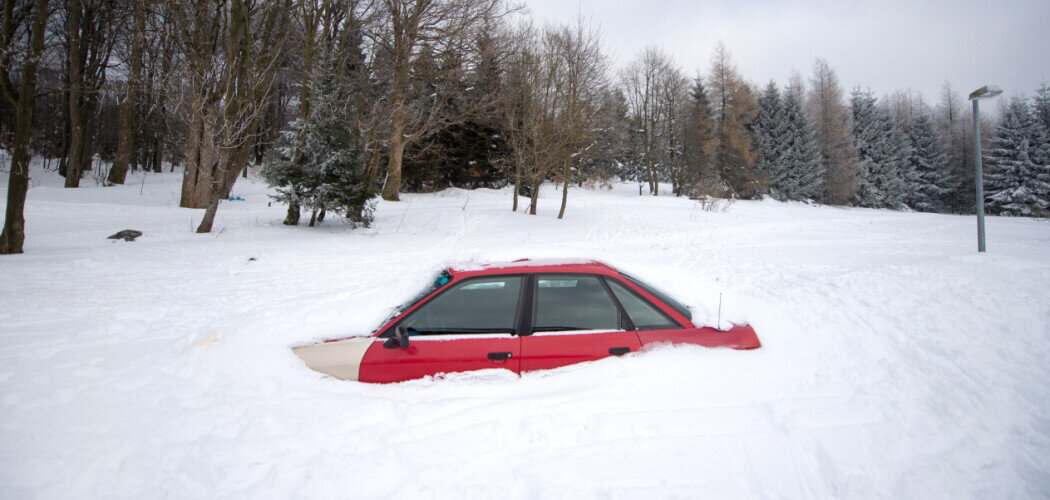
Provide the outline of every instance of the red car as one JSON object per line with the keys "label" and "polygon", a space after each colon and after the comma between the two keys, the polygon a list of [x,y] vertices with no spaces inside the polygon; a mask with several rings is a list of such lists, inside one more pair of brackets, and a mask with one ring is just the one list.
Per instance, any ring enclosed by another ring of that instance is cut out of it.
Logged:
{"label": "red car", "polygon": [[342,379],[378,383],[397,382],[444,373],[500,368],[517,373],[534,370],[547,369],[639,351],[645,345],[667,343],[750,349],[761,347],[754,330],[746,324],[723,331],[694,325],[687,307],[652,287],[600,262],[544,263],[524,261],[473,269],[449,269],[441,273],[430,288],[402,307],[370,337],[351,337],[295,348],[295,353],[312,369]]}

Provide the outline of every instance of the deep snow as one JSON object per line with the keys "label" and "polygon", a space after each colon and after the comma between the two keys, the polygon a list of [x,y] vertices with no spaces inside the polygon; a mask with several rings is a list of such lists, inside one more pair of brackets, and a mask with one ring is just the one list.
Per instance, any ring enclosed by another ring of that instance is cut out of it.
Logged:
{"label": "deep snow", "polygon": [[[399,203],[380,203],[373,228],[353,230],[333,214],[318,228],[282,226],[284,207],[269,205],[264,184],[241,178],[232,193],[246,200],[222,203],[213,234],[193,234],[203,211],[177,208],[180,174],[132,174],[123,187],[63,189],[56,173],[36,171],[28,197],[26,254],[0,258],[0,492],[8,498],[106,498],[653,497],[1001,497],[1050,496],[1050,222],[989,217],[987,255],[976,254],[974,218],[772,202],[737,202],[724,212],[706,212],[687,199],[639,197],[636,184],[605,191],[571,190],[566,220],[555,220],[559,194],[547,186],[536,217],[511,212],[509,189],[407,194]],[[305,368],[288,347],[317,339],[369,333],[392,307],[415,294],[440,267],[451,262],[488,262],[522,257],[595,258],[632,272],[693,306],[697,323],[715,323],[721,293],[723,323],[750,321],[765,345],[756,351],[671,347],[519,377],[496,370],[388,385],[333,381]],[[123,228],[145,232],[135,243],[105,239]]]}

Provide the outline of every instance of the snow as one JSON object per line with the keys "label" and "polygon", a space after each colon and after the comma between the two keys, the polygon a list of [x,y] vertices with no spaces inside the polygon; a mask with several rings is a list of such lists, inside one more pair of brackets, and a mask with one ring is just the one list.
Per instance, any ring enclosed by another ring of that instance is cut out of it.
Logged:
{"label": "snow", "polygon": [[[321,227],[283,227],[284,206],[269,206],[264,184],[240,178],[232,193],[246,200],[222,202],[212,234],[193,234],[203,211],[177,208],[180,176],[176,174],[132,174],[123,187],[63,189],[57,174],[35,170],[28,199],[26,254],[0,257],[0,482],[7,497],[461,498],[698,497],[1030,497],[1050,495],[1050,225],[1045,220],[988,217],[988,254],[976,254],[974,218],[765,201],[738,201],[723,212],[707,212],[686,198],[638,196],[635,185],[617,185],[613,191],[572,189],[565,220],[555,220],[560,192],[545,186],[536,217],[510,212],[510,189],[403,194],[401,203],[379,203],[373,228],[353,230],[332,213]],[[693,308],[696,322],[714,324],[722,295],[722,323],[750,321],[765,345],[755,352],[668,346],[603,361],[516,376],[497,369],[382,386],[332,380],[305,368],[288,347],[319,339],[369,333],[392,307],[416,294],[448,262],[509,262],[519,258],[598,259],[661,287]],[[123,228],[145,232],[134,243],[105,239]]]}

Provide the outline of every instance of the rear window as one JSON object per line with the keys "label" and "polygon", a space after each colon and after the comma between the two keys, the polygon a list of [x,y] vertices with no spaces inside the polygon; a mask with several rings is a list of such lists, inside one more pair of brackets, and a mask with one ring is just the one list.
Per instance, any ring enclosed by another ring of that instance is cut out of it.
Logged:
{"label": "rear window", "polygon": [[620,271],[620,275],[632,283],[641,288],[651,295],[655,297],[669,306],[684,317],[691,321],[692,319],[691,311],[685,306],[665,293],[646,283],[638,279],[624,273]]}

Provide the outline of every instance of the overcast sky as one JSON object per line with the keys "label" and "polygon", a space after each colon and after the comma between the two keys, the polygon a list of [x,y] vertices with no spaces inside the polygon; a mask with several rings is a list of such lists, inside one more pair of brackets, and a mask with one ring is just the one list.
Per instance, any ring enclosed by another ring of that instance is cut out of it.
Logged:
{"label": "overcast sky", "polygon": [[796,69],[808,80],[815,58],[822,57],[832,65],[847,93],[855,86],[869,87],[879,96],[908,89],[922,93],[928,102],[936,102],[946,79],[964,95],[985,84],[998,84],[1010,95],[1032,95],[1042,80],[1050,80],[1050,0],[1017,0],[1001,2],[958,0],[862,0],[801,0],[793,2],[764,0],[691,0],[651,1],[601,0],[525,0],[538,24],[548,21],[571,22],[580,14],[600,23],[607,50],[619,67],[647,45],[661,46],[691,75],[707,71],[714,46],[722,39],[744,77],[763,86],[772,78],[783,86]]}

